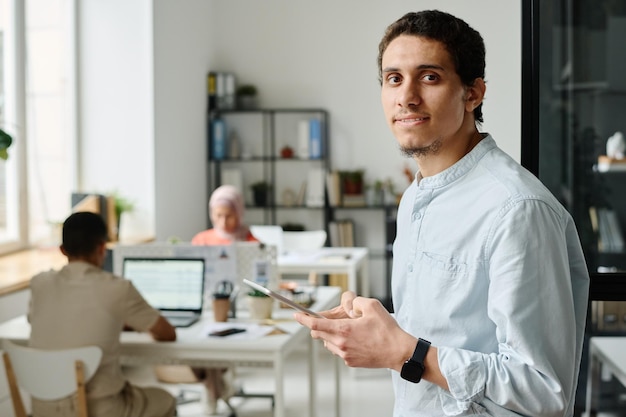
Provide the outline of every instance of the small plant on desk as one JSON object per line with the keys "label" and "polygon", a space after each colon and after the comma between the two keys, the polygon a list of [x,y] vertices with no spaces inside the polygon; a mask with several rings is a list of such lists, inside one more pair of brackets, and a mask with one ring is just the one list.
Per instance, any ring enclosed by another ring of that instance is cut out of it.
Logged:
{"label": "small plant on desk", "polygon": [[269,296],[258,290],[253,289],[248,292],[248,296],[253,297],[265,297],[269,298]]}
{"label": "small plant on desk", "polygon": [[251,290],[247,293],[248,295],[248,308],[250,313],[250,317],[257,320],[270,319],[272,316],[273,303],[273,299],[268,296],[260,291],[256,290]]}

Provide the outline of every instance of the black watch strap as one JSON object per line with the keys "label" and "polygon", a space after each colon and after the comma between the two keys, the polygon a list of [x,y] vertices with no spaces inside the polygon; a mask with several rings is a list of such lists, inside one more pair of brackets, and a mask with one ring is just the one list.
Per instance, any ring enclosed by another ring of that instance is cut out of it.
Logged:
{"label": "black watch strap", "polygon": [[402,368],[401,373],[402,378],[411,382],[416,383],[420,382],[424,369],[424,360],[431,343],[425,339],[419,338],[417,345],[410,359],[406,361]]}

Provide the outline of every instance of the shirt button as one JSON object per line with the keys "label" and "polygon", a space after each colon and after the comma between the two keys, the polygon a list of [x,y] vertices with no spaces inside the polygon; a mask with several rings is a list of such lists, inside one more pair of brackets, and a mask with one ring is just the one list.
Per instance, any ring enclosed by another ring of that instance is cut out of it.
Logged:
{"label": "shirt button", "polygon": [[411,264],[409,264],[408,263],[407,268],[409,272],[413,272],[413,265]]}
{"label": "shirt button", "polygon": [[414,213],[413,216],[413,220],[419,220],[421,217],[421,213],[417,212],[419,213]]}

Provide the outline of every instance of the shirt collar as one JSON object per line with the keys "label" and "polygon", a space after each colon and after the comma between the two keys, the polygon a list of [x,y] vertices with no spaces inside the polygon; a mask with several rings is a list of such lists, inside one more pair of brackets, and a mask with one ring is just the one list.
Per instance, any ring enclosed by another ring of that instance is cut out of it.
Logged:
{"label": "shirt collar", "polygon": [[433,189],[445,186],[455,181],[469,172],[487,152],[497,147],[494,139],[487,133],[482,133],[483,138],[473,149],[454,164],[445,170],[435,175],[428,177],[423,177],[419,171],[415,175],[417,186],[421,189]]}

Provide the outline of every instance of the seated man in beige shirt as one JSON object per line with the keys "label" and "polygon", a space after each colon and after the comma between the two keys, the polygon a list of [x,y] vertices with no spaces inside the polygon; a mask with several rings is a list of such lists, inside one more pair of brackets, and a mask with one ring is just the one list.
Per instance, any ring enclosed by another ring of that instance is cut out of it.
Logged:
{"label": "seated man in beige shirt", "polygon": [[[106,272],[102,268],[106,253],[107,228],[102,218],[95,213],[79,212],[71,215],[63,224],[63,242],[60,249],[70,262],[58,271],[52,270],[38,274],[30,281],[31,297],[28,318],[31,324],[30,346],[38,348],[49,349],[96,345],[102,349],[103,355],[99,368],[87,385],[88,408],[90,417],[169,417],[176,415],[176,400],[164,389],[132,386],[124,377],[119,361],[120,351],[120,334],[125,326],[138,331],[147,331],[158,341],[172,341],[176,339],[175,329],[159,312],[147,303],[130,281]],[[71,397],[56,401],[33,400],[33,417],[56,417],[71,415],[75,405],[75,398]]]}

